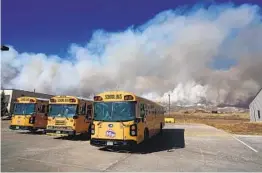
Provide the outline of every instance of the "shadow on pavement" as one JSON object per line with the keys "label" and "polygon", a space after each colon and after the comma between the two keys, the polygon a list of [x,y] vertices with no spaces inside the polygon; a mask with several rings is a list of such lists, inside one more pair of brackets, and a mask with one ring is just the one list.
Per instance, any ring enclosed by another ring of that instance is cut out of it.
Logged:
{"label": "shadow on pavement", "polygon": [[20,131],[16,133],[22,134],[33,135],[45,135],[45,132],[43,131],[29,132],[31,131],[21,131],[23,132]]}
{"label": "shadow on pavement", "polygon": [[73,136],[58,136],[57,138],[57,135],[54,139],[64,140],[79,141],[89,141],[90,139],[90,135],[87,133],[83,134],[81,134]]}
{"label": "shadow on pavement", "polygon": [[136,154],[146,154],[156,152],[164,151],[171,152],[175,150],[176,149],[185,148],[185,142],[184,133],[184,129],[163,129],[163,134],[156,135],[146,142],[140,144],[135,147],[130,149],[118,148],[100,148],[100,150],[112,152],[126,152]]}

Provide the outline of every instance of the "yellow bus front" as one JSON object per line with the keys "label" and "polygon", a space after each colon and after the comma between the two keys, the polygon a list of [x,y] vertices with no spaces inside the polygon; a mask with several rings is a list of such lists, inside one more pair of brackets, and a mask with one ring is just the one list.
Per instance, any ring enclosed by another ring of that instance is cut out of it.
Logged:
{"label": "yellow bus front", "polygon": [[29,97],[20,97],[22,98],[17,98],[16,102],[14,104],[14,110],[12,115],[10,127],[9,128],[13,130],[26,130],[35,131],[38,129],[45,129],[46,127],[46,113],[42,113],[37,111],[38,109],[37,99]]}
{"label": "yellow bus front", "polygon": [[91,105],[89,105],[85,102],[81,103],[79,99],[75,98],[76,97],[64,96],[65,97],[59,96],[61,97],[57,97],[50,99],[50,107],[48,119],[48,123],[46,131],[47,134],[55,135],[54,134],[63,136],[66,135],[75,135],[83,133],[88,132],[90,126],[91,120],[91,115],[85,112],[89,112],[86,109]]}
{"label": "yellow bus front", "polygon": [[[97,147],[106,146],[131,146],[136,144],[143,140],[143,136],[139,129],[144,129],[140,127],[138,122],[137,124],[136,111],[137,103],[135,100],[134,96],[130,95],[118,94],[110,94],[112,95],[96,96],[94,100],[94,114],[93,123],[91,127],[91,137],[90,144]],[[142,123],[139,124],[142,125]]]}

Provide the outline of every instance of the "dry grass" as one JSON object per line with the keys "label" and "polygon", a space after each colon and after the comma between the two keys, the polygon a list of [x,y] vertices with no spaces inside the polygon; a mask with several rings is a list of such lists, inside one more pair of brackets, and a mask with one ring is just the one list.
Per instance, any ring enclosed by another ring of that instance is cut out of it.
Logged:
{"label": "dry grass", "polygon": [[186,114],[180,113],[172,113],[171,115],[166,117],[174,117],[176,121],[176,123],[197,123],[206,124],[226,131],[230,133],[236,134],[255,135],[262,135],[262,123],[253,123],[249,122],[249,115],[248,113],[228,114],[221,114],[201,113]]}

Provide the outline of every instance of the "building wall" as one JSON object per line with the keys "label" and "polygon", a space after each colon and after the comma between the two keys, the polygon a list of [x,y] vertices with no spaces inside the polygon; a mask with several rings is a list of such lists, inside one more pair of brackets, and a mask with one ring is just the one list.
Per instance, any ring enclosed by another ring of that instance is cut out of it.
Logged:
{"label": "building wall", "polygon": [[259,93],[256,97],[251,103],[249,107],[250,113],[250,121],[253,122],[258,122],[258,121],[262,122],[262,91],[261,89]]}
{"label": "building wall", "polygon": [[[10,105],[12,98],[13,90],[4,90],[4,91],[6,98],[8,112],[10,112],[10,111],[11,103]],[[2,89],[1,92],[2,94]]]}
{"label": "building wall", "polygon": [[[41,93],[36,93],[28,91],[21,90],[17,90],[13,89],[15,90],[4,90],[5,94],[5,95],[9,95],[10,96],[8,100],[8,112],[13,112],[14,104],[13,104],[16,99],[17,98],[23,96],[28,96],[33,97],[44,98],[48,99],[54,96],[52,95]],[[2,93],[2,90],[1,91]]]}

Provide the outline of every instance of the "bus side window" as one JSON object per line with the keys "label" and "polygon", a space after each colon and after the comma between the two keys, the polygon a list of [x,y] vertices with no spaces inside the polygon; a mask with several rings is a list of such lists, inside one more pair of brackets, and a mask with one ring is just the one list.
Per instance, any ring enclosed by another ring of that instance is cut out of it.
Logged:
{"label": "bus side window", "polygon": [[83,103],[82,110],[81,114],[86,115],[86,102],[84,105]]}
{"label": "bus side window", "polygon": [[45,112],[48,113],[49,113],[49,105],[46,105],[46,107],[47,107]]}
{"label": "bus side window", "polygon": [[78,115],[81,115],[82,113],[82,106],[83,105],[79,104],[78,109],[77,113],[78,111]]}
{"label": "bus side window", "polygon": [[44,113],[45,113],[46,106],[44,105],[42,105],[42,109],[41,112]]}
{"label": "bus side window", "polygon": [[144,109],[145,117],[148,113],[148,109],[147,105],[144,105]]}
{"label": "bus side window", "polygon": [[92,118],[92,105],[87,105],[87,111],[86,115],[88,119]]}
{"label": "bus side window", "polygon": [[143,119],[144,118],[146,113],[145,112],[145,106],[142,102],[140,105],[140,115]]}

